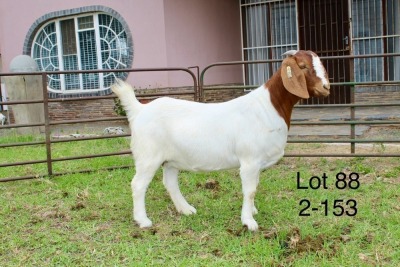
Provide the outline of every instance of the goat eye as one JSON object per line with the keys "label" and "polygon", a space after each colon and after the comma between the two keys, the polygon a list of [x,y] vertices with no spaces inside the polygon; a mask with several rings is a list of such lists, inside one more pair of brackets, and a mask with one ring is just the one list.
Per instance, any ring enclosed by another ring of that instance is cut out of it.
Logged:
{"label": "goat eye", "polygon": [[305,69],[306,68],[306,64],[305,63],[301,63],[298,65],[300,68],[301,69]]}

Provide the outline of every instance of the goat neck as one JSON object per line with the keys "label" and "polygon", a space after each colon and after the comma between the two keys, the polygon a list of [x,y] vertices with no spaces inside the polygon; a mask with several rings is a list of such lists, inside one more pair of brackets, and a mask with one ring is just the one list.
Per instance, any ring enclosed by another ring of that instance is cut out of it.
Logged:
{"label": "goat neck", "polygon": [[300,98],[288,92],[285,88],[283,84],[280,69],[265,83],[265,88],[269,91],[270,95],[271,102],[278,113],[285,121],[289,130],[290,127],[290,123],[292,111],[294,106],[300,99]]}

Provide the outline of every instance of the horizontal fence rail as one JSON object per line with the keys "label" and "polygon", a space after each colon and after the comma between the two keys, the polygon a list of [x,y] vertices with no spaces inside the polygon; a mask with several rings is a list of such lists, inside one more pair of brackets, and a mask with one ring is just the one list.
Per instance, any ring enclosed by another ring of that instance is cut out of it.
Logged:
{"label": "horizontal fence rail", "polygon": [[[51,130],[53,126],[88,123],[93,123],[126,120],[123,116],[118,117],[87,119],[59,120],[54,121],[49,118],[49,103],[83,101],[92,101],[108,99],[114,99],[115,95],[53,99],[49,99],[47,87],[47,75],[56,74],[97,73],[103,72],[108,74],[111,70],[97,70],[95,71],[76,71],[20,73],[0,73],[0,77],[9,76],[41,75],[43,88],[43,99],[0,102],[0,105],[42,104],[44,108],[44,122],[28,124],[15,124],[0,126],[0,131],[8,129],[15,129],[27,127],[44,127],[44,140],[35,141],[0,143],[0,149],[25,147],[26,146],[42,146],[46,152],[45,158],[6,163],[0,163],[0,168],[39,164],[46,165],[46,173],[0,178],[0,182],[34,179],[40,177],[50,177],[62,175],[69,173],[83,173],[95,171],[91,168],[79,170],[53,172],[53,163],[93,158],[128,155],[132,152],[128,150],[87,155],[56,157],[52,154],[53,145],[60,143],[84,142],[85,141],[129,137],[131,134],[121,134],[57,139],[51,138]],[[287,143],[298,144],[330,143],[351,145],[349,153],[286,153],[284,157],[400,157],[400,153],[357,153],[355,145],[375,144],[400,143],[400,139],[393,138],[374,138],[366,139],[360,138],[355,135],[356,126],[367,125],[374,125],[381,126],[390,125],[395,126],[400,124],[400,119],[365,120],[356,118],[357,112],[360,108],[391,107],[400,107],[400,101],[392,103],[373,104],[355,103],[346,104],[302,105],[296,105],[294,113],[298,110],[307,109],[320,109],[327,108],[344,110],[349,109],[348,115],[345,119],[306,121],[292,120],[291,125],[296,127],[349,126],[350,134],[344,138],[320,137],[316,138],[312,137],[308,138],[290,137]],[[143,94],[137,94],[138,97],[152,97],[192,95],[195,101],[204,101],[204,93],[210,90],[246,90],[257,88],[259,85],[205,85],[206,74],[212,69],[221,66],[232,65],[269,64],[280,62],[283,60],[264,60],[260,61],[246,61],[224,62],[212,64],[204,68],[201,72],[197,66],[186,68],[158,68],[124,69],[111,72],[141,72],[174,71],[186,72],[193,79],[193,91]],[[345,85],[351,87],[351,93],[354,94],[354,86],[400,85],[400,81],[385,81],[383,82],[353,82],[331,83],[338,86]],[[331,60],[347,58],[351,59],[360,58],[400,56],[400,54],[386,54],[381,55],[340,56],[330,57],[321,57],[322,60]],[[109,170],[119,168],[128,168],[132,165],[109,166],[95,170]],[[195,69],[197,73],[193,73],[190,69]]]}

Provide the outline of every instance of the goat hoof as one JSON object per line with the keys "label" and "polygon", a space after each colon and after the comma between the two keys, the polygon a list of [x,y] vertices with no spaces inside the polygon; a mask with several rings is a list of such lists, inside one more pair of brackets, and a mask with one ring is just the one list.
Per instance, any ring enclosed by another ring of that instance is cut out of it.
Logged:
{"label": "goat hoof", "polygon": [[152,226],[152,224],[151,219],[150,221],[147,217],[146,219],[136,220],[135,220],[137,224],[138,224],[140,228],[148,228]]}
{"label": "goat hoof", "polygon": [[243,219],[242,221],[243,225],[246,225],[249,231],[256,231],[258,230],[258,226],[257,222],[253,219]]}
{"label": "goat hoof", "polygon": [[179,212],[183,214],[186,215],[196,214],[197,211],[196,210],[193,206],[189,205],[183,208],[178,209],[178,213]]}

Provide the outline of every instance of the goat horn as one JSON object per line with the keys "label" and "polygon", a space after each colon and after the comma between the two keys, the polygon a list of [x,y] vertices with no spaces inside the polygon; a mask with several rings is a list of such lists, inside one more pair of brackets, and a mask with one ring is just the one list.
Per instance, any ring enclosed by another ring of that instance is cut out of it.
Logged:
{"label": "goat horn", "polygon": [[295,50],[290,50],[282,54],[282,56],[293,56],[294,55],[299,51]]}

